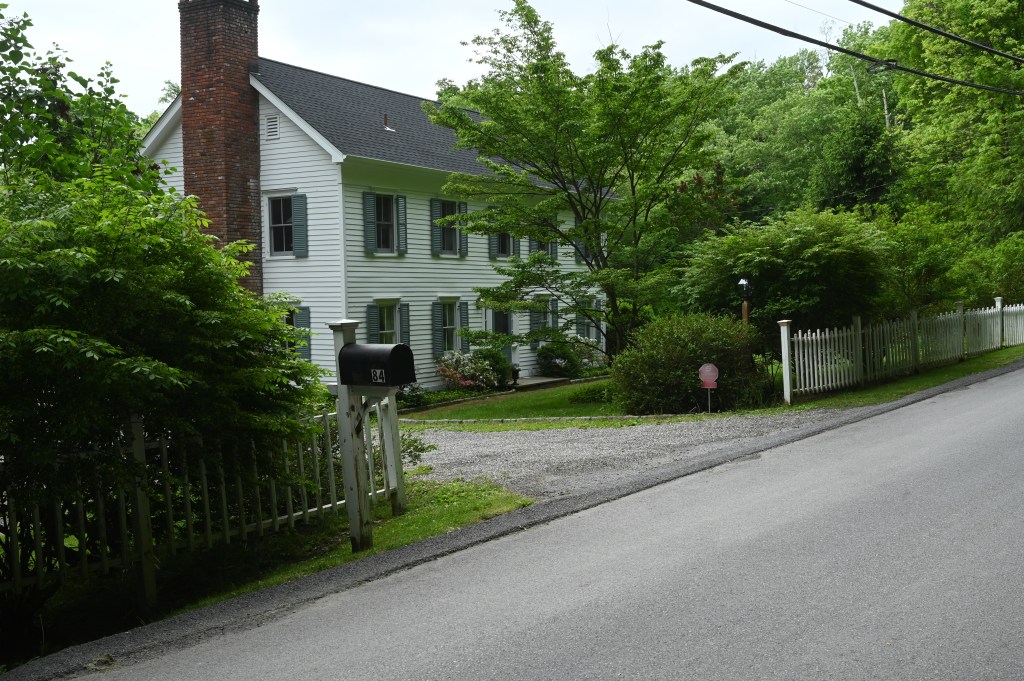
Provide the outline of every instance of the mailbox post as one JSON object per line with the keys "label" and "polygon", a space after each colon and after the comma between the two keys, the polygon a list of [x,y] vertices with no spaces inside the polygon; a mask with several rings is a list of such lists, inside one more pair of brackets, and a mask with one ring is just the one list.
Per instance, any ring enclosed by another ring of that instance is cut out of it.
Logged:
{"label": "mailbox post", "polygon": [[407,345],[359,344],[354,341],[358,321],[342,320],[330,325],[334,338],[338,386],[337,406],[340,450],[343,468],[345,499],[350,525],[350,536],[354,552],[369,548],[372,544],[369,486],[375,481],[369,480],[367,442],[372,442],[367,423],[370,408],[377,406],[380,430],[380,440],[393,514],[404,513],[406,504],[395,398],[401,386],[415,381],[413,353]]}
{"label": "mailbox post", "polygon": [[[372,548],[372,518],[367,494],[368,484],[368,472],[364,439],[362,435],[362,401],[361,396],[339,380],[338,386],[337,407],[339,431],[339,443],[344,481],[344,493],[349,523],[350,539],[353,552]],[[335,357],[339,358],[344,345],[355,343],[356,332],[359,322],[352,320],[342,320],[329,325],[333,333]],[[340,365],[337,374],[340,380]]]}

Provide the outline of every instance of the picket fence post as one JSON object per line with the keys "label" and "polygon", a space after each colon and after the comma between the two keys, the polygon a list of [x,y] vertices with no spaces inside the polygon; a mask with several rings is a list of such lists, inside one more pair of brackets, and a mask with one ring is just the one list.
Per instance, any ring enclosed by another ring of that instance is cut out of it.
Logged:
{"label": "picket fence post", "polygon": [[1004,324],[1003,301],[1003,297],[995,297],[995,306],[997,311],[999,328],[999,346],[1000,348],[1004,347],[1005,338],[1004,331]]}
{"label": "picket fence post", "polygon": [[[146,608],[155,608],[157,604],[157,596],[155,574],[156,562],[152,536],[150,500],[145,490],[147,482],[140,478],[135,481],[133,502],[134,508],[134,539],[139,560],[139,571],[142,601]],[[139,415],[132,415],[130,424],[132,435],[132,452],[134,460],[144,476],[146,468],[146,451],[145,434],[142,419]]]}
{"label": "picket fence post", "polygon": [[789,329],[791,324],[791,320],[782,320],[778,322],[780,327],[781,341],[781,351],[782,361],[784,402],[788,405],[792,403],[791,369],[790,340]]}

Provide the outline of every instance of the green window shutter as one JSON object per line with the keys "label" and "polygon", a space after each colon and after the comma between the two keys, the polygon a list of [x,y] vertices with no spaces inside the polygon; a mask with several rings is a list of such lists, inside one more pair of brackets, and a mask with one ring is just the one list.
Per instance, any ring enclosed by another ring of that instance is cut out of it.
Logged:
{"label": "green window shutter", "polygon": [[441,302],[436,301],[431,303],[432,313],[432,343],[433,355],[435,359],[440,358],[444,351],[443,317],[442,304]]}
{"label": "green window shutter", "polygon": [[575,317],[575,334],[582,337],[586,337],[587,333],[587,325],[586,327],[587,320],[585,315],[581,312],[576,312]]}
{"label": "green window shutter", "polygon": [[[542,322],[542,312],[535,310],[531,310],[529,313],[529,332],[536,332],[540,330]],[[539,346],[539,341],[533,340],[530,344],[530,348],[536,350]]]}
{"label": "green window shutter", "polygon": [[363,209],[364,243],[364,249],[367,254],[372,254],[376,252],[377,242],[376,211],[376,194],[372,192],[363,192]]}
{"label": "green window shutter", "polygon": [[553,328],[558,328],[561,326],[558,317],[558,301],[553,298],[549,300],[550,318],[551,321],[550,326]]}
{"label": "green window shutter", "polygon": [[397,239],[397,251],[398,255],[406,255],[408,248],[407,223],[407,200],[405,196],[400,195],[396,197]]}
{"label": "green window shutter", "polygon": [[[469,303],[465,301],[458,303],[459,317],[459,325],[460,329],[469,329]],[[460,333],[460,348],[463,353],[468,353],[470,350],[470,340]]]}
{"label": "green window shutter", "polygon": [[436,222],[441,218],[441,207],[442,203],[440,199],[430,199],[430,211],[431,229],[430,233],[431,253],[436,256],[441,254],[442,246],[442,234],[440,225]]}
{"label": "green window shutter", "polygon": [[515,257],[520,257],[521,249],[521,239],[517,238],[512,238],[512,244],[513,250],[512,255],[517,256]]}
{"label": "green window shutter", "polygon": [[[460,228],[458,233],[459,241],[459,257],[467,257],[468,253],[469,235],[467,231],[463,228]],[[468,212],[468,204],[465,202],[459,202],[457,206],[458,213],[465,216]]]}
{"label": "green window shutter", "polygon": [[576,239],[574,242],[574,250],[575,260],[576,264],[581,264],[585,261],[582,254],[584,247],[582,240]]}
{"label": "green window shutter", "polygon": [[540,250],[540,242],[533,238],[528,238],[528,254],[531,254],[539,250]]}
{"label": "green window shutter", "polygon": [[293,252],[293,257],[308,257],[308,232],[307,199],[306,195],[302,194],[296,194],[291,196],[292,202],[292,218]]}
{"label": "green window shutter", "polygon": [[399,308],[400,338],[400,342],[406,345],[411,345],[410,313],[410,303],[400,303]]}
{"label": "green window shutter", "polygon": [[550,241],[545,244],[545,250],[549,253],[550,257],[556,260],[558,259],[558,241]]}
{"label": "green window shutter", "polygon": [[[310,308],[305,306],[296,306],[294,309],[294,323],[296,328],[304,329],[308,331],[311,327],[311,319]],[[299,356],[307,360],[311,360],[311,354],[310,339],[308,343],[295,347]]]}
{"label": "green window shutter", "polygon": [[493,260],[497,259],[498,255],[498,235],[488,235],[488,255],[489,259]]}
{"label": "green window shutter", "polygon": [[366,317],[367,343],[379,343],[379,306],[376,304],[368,304],[366,310]]}

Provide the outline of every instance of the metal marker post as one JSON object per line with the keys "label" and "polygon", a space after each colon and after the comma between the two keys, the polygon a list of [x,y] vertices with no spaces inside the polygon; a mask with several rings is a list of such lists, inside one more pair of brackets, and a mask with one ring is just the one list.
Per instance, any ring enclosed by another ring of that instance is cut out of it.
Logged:
{"label": "metal marker post", "polygon": [[[345,503],[348,515],[351,545],[354,552],[372,548],[372,522],[368,494],[368,474],[363,431],[364,426],[361,395],[350,387],[339,383],[337,405],[339,432],[339,446],[342,461]],[[333,333],[336,368],[336,376],[341,376],[340,357],[341,350],[346,344],[356,343],[356,332],[359,322],[354,320],[342,320],[328,325]]]}
{"label": "metal marker post", "polygon": [[711,413],[711,390],[717,388],[717,379],[719,376],[719,372],[716,366],[710,363],[706,363],[700,367],[698,374],[702,383],[702,387],[707,389],[708,393],[708,413]]}

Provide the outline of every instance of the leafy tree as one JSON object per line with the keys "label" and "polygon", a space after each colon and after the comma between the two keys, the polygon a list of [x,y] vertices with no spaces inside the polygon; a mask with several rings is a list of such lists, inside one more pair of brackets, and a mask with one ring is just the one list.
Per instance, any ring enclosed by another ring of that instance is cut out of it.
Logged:
{"label": "leafy tree", "polygon": [[693,309],[720,314],[737,314],[743,300],[736,284],[743,277],[753,285],[751,321],[768,341],[778,337],[777,321],[790,318],[800,328],[823,328],[849,324],[852,315],[871,316],[877,309],[886,276],[886,257],[890,245],[879,229],[850,213],[815,212],[808,209],[801,209],[760,224],[743,224],[730,229],[722,236],[711,236],[693,245],[689,261],[683,272],[683,282],[674,292]]}
{"label": "leafy tree", "polygon": [[[299,428],[304,409],[320,396],[316,369],[287,347],[302,340],[284,320],[287,309],[282,302],[253,296],[237,283],[246,268],[236,257],[246,247],[233,244],[218,250],[200,230],[206,222],[192,199],[180,201],[171,195],[139,192],[98,169],[94,176],[65,184],[40,176],[0,194],[0,385],[0,454],[4,489],[15,490],[23,501],[40,492],[59,492],[65,484],[77,485],[74,469],[80,452],[106,448],[118,440],[131,414],[143,414],[149,434],[170,433],[178,437],[201,436],[210,446],[219,441],[245,443],[244,451],[272,451],[286,434]],[[115,457],[106,464],[115,469],[126,464]],[[264,470],[272,470],[271,461],[263,459]]]}
{"label": "leafy tree", "polygon": [[[715,143],[726,169],[727,181],[736,188],[738,215],[755,220],[775,212],[781,213],[806,205],[820,209],[845,208],[884,201],[902,172],[900,138],[895,113],[897,101],[889,73],[872,73],[864,62],[840,53],[832,54],[824,64],[818,52],[803,50],[793,56],[780,58],[769,67],[762,62],[749,65],[743,76],[734,83],[737,89],[736,103],[717,118],[722,130]],[[862,52],[871,52],[878,39],[867,24],[845,30],[840,44]]]}
{"label": "leafy tree", "polygon": [[39,172],[58,180],[67,180],[90,175],[95,165],[102,165],[125,182],[150,190],[156,189],[157,169],[143,162],[139,155],[138,139],[133,135],[136,118],[116,95],[116,81],[108,63],[94,80],[68,70],[68,59],[57,49],[44,56],[34,53],[25,32],[33,24],[27,15],[8,18],[3,13],[4,5],[0,4],[0,179],[6,184],[30,171]]}
{"label": "leafy tree", "polygon": [[[5,388],[0,397],[0,486],[20,492],[24,501],[39,493],[58,493],[75,479],[76,454],[118,441],[130,414],[143,414],[151,434],[201,435],[211,446],[218,438],[251,446],[279,442],[281,434],[297,428],[304,408],[321,393],[315,369],[286,347],[301,340],[284,321],[283,303],[252,296],[236,283],[246,270],[236,257],[248,247],[237,243],[218,250],[202,232],[205,220],[193,200],[182,200],[162,188],[158,172],[140,157],[133,116],[117,98],[108,66],[95,82],[66,70],[67,60],[60,55],[34,56],[24,31],[32,25],[27,17],[7,19],[0,13],[0,212],[0,384]],[[103,463],[123,472],[126,464],[116,456]]]}
{"label": "leafy tree", "polygon": [[[893,79],[908,120],[907,147],[919,171],[908,185],[908,191],[918,199],[944,207],[944,221],[961,223],[993,243],[1005,235],[1024,229],[1024,114],[1019,96],[985,91],[909,76]],[[974,83],[1020,91],[1024,89],[1024,73],[1015,62],[900,23],[894,23],[884,38],[887,55],[904,65]],[[1007,0],[908,0],[903,12],[914,19],[1015,55],[1024,53],[1024,16],[1018,2]]]}
{"label": "leafy tree", "polygon": [[[485,75],[460,87],[449,81],[439,83],[439,105],[424,106],[432,122],[456,131],[459,146],[476,149],[488,174],[453,174],[444,189],[451,196],[482,201],[490,206],[467,217],[464,228],[481,234],[506,234],[556,246],[585,265],[583,273],[572,271],[542,248],[524,259],[513,259],[498,271],[509,277],[504,285],[480,291],[485,304],[498,310],[543,313],[548,302],[534,298],[539,292],[558,301],[562,315],[578,314],[607,323],[607,348],[612,355],[626,345],[628,332],[640,324],[650,308],[664,301],[669,263],[680,249],[688,229],[666,205],[683,181],[692,180],[695,172],[714,173],[704,147],[712,131],[707,124],[728,93],[724,86],[736,69],[725,70],[731,58],[697,59],[690,67],[676,70],[667,64],[659,42],[632,56],[613,44],[595,52],[596,71],[580,77],[571,70],[563,53],[557,50],[552,29],[525,0],[516,0],[513,10],[499,13],[506,27],[474,39],[477,62],[489,69]],[[602,296],[607,304],[599,308],[593,300]]]}

